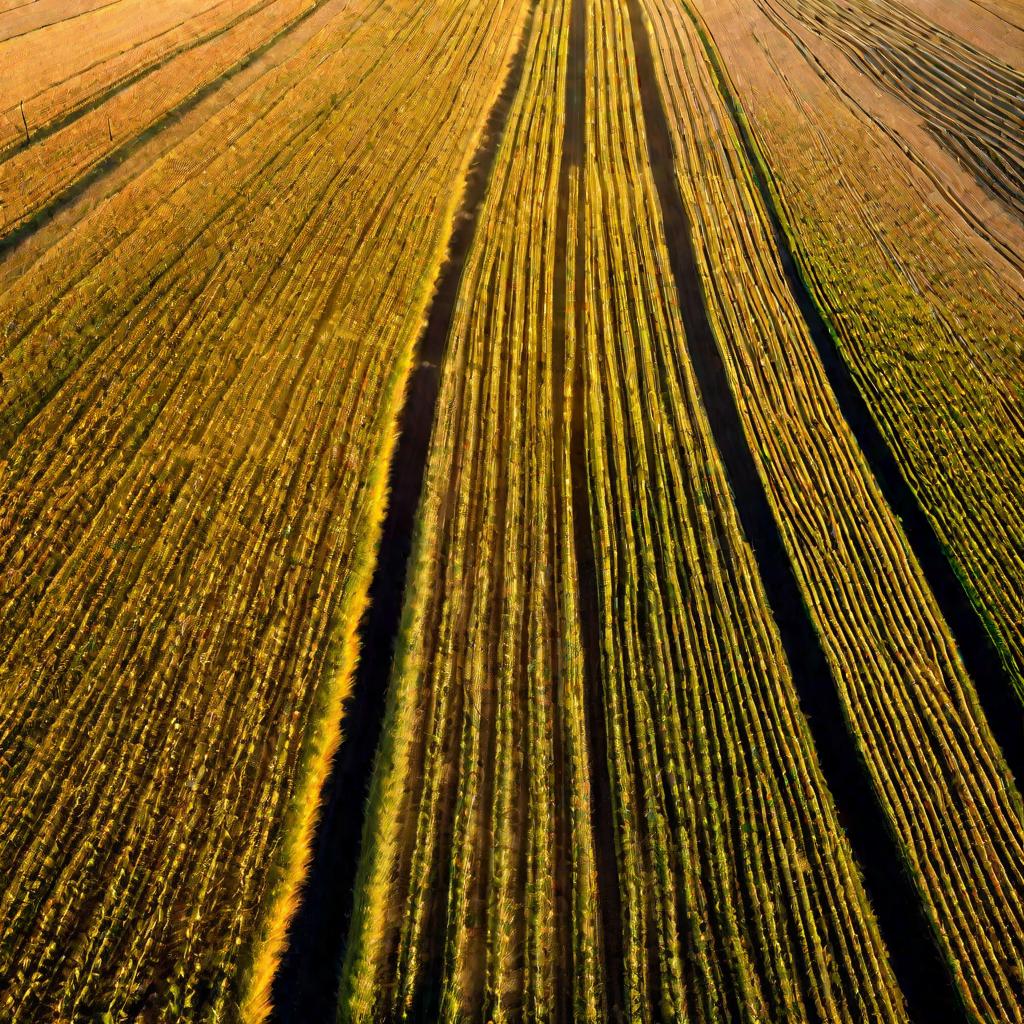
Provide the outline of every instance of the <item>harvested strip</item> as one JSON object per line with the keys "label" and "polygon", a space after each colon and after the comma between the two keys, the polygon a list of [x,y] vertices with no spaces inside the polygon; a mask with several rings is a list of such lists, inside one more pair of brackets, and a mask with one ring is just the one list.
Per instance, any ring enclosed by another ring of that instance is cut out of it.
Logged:
{"label": "harvested strip", "polygon": [[[0,88],[0,151],[4,156],[53,131],[183,52],[221,33],[276,0],[219,0],[215,3],[194,0],[172,7],[139,4],[138,0],[128,0],[85,19],[70,17],[41,32],[0,42],[0,56],[11,70]],[[80,46],[83,35],[91,40],[88,47]]]}
{"label": "harvested strip", "polygon": [[156,131],[148,131],[101,162],[62,194],[58,200],[0,240],[0,291],[23,273],[26,267],[94,212],[99,205],[120,191],[146,169],[218,115],[231,121],[234,131],[239,127],[233,118],[222,113],[237,103],[258,80],[266,76],[268,82],[279,81],[280,68],[350,4],[350,0],[327,0],[290,28],[252,53],[230,73],[208,86],[173,111],[173,118]]}
{"label": "harvested strip", "polygon": [[1024,217],[1024,113],[1021,109],[1024,81],[1023,74],[892,0],[757,0],[778,19],[778,8],[809,26],[839,48],[857,68],[912,109],[944,147],[967,167],[983,186],[1020,217]]}
{"label": "harvested strip", "polygon": [[232,111],[238,118],[197,133],[110,201],[0,296],[3,323],[17,323],[16,355],[6,348],[0,503],[3,517],[0,710],[0,875],[2,1007],[8,1017],[236,1015],[258,1020],[291,905],[354,656],[351,640],[363,601],[384,497],[385,469],[401,388],[468,161],[513,47],[521,8],[510,3],[481,12],[442,0],[429,4],[355,5]]}
{"label": "harvested strip", "polygon": [[13,153],[0,166],[0,198],[4,220],[0,228],[0,238],[14,231],[96,167],[151,129],[163,123],[169,113],[209,88],[315,9],[319,0],[276,0],[252,14],[182,50],[180,54],[112,94],[102,96],[96,105],[88,105],[68,123],[61,122],[54,132],[44,132]]}
{"label": "harvested strip", "polygon": [[0,4],[0,40],[32,32],[74,17],[78,17],[96,9],[122,3],[124,0],[3,0]]}
{"label": "harvested strip", "polygon": [[[59,84],[30,104],[32,116],[30,121],[24,98],[18,102],[16,111],[12,107],[7,118],[7,136],[4,147],[6,157],[57,132],[84,114],[89,112],[186,51],[195,48],[224,33],[273,0],[262,0],[261,6],[244,8],[236,17],[214,21],[212,30],[204,34],[196,30],[202,26],[187,24],[177,27],[173,35],[180,38],[175,46],[155,53],[153,59],[147,62],[133,62],[134,50],[118,56],[125,63],[124,74],[111,75],[101,79],[91,91],[83,84],[80,95],[69,85]],[[40,108],[45,101],[49,99],[48,114],[40,116]],[[100,73],[107,65],[100,60],[95,70]],[[69,81],[78,82],[78,76],[72,75]]]}
{"label": "harvested strip", "polygon": [[[987,51],[1018,71],[1024,71],[1024,18],[1018,5],[1016,13],[1018,25],[1013,25],[1012,0],[988,0],[987,4],[978,0],[968,0],[970,16],[965,18],[962,0],[905,0],[904,6],[914,10],[926,20],[933,22],[952,34],[960,36],[972,45]],[[998,13],[1001,6],[1004,13]]]}
{"label": "harvested strip", "polygon": [[817,627],[860,750],[968,1013],[975,1019],[1020,1020],[1022,980],[1014,970],[1022,954],[1021,906],[1005,896],[1019,889],[1024,873],[1021,800],[978,705],[974,689],[896,521],[857,450],[781,270],[763,205],[743,160],[726,105],[713,82],[694,20],[673,0],[648,0],[647,6],[663,95],[672,128],[680,193],[690,210],[706,300],[747,435],[809,609]]}
{"label": "harvested strip", "polygon": [[[90,79],[104,85],[125,70],[145,63],[148,56],[193,33],[193,24],[220,17],[217,8],[250,6],[257,0],[183,0],[173,5],[151,5],[142,0],[121,0],[116,4],[97,4],[85,11],[64,8],[47,26],[3,33],[0,51],[5,73],[0,90],[0,109],[6,113],[23,101],[28,106],[33,128],[49,119],[37,115],[31,104],[47,96],[42,105],[53,104],[59,111],[62,98],[73,106],[90,89]],[[84,38],[89,40],[88,47],[80,45]]]}

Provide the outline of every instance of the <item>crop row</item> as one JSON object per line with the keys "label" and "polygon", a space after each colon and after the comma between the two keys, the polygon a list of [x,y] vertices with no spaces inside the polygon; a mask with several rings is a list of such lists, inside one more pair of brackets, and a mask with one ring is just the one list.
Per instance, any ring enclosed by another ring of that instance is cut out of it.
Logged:
{"label": "crop row", "polygon": [[661,88],[671,115],[679,192],[691,210],[705,298],[749,442],[864,762],[967,1008],[980,1019],[1020,1020],[1021,907],[1005,895],[1018,889],[1024,874],[1021,799],[990,732],[958,652],[896,519],[871,475],[829,387],[821,362],[784,276],[765,212],[707,57],[696,19],[675,0],[648,0],[650,29],[657,44]]}
{"label": "crop row", "polygon": [[0,709],[0,866],[2,1013],[16,1019],[110,1013],[116,1021],[143,1011],[233,1018],[241,998],[247,1018],[259,1019],[299,877],[354,655],[352,638],[369,577],[397,402],[470,153],[498,89],[521,9],[510,2],[483,13],[455,3],[387,5],[353,4],[297,53],[99,209],[1,294],[4,376],[0,478]]}
{"label": "crop row", "polygon": [[[865,118],[850,95],[856,76],[815,59],[792,28],[788,28],[797,51],[763,19],[728,22],[709,8],[707,16],[771,171],[803,274],[835,332],[842,352],[892,449],[998,645],[1019,693],[1024,700],[1024,626],[1017,597],[1024,589],[1024,557],[1021,550],[1024,449],[1020,383],[1024,377],[1024,294],[1021,290],[1019,253],[1024,250],[1024,231],[1001,230],[999,219],[900,133],[888,138],[896,121]],[[763,55],[747,42],[763,32],[770,44]],[[999,255],[1017,252],[1016,265],[1007,265]]]}
{"label": "crop row", "polygon": [[586,277],[576,299],[584,312],[580,345],[585,354],[587,462],[601,610],[601,666],[610,770],[615,801],[626,1011],[630,1019],[757,1020],[897,1020],[904,1014],[901,998],[823,779],[751,550],[746,543],[687,353],[685,330],[651,168],[641,88],[657,88],[637,71],[629,5],[623,0],[603,0],[588,13],[586,168],[581,236]]}
{"label": "crop row", "polygon": [[[616,1006],[631,1019],[900,1020],[903,1003],[817,762],[750,549],[746,545],[685,354],[683,329],[650,176],[627,10],[615,0],[591,5],[540,2],[524,77],[480,218],[446,358],[411,582],[371,801],[342,993],[342,1020],[402,1019],[439,1003],[441,1019],[606,1019]],[[597,645],[586,645],[586,588],[596,590]],[[582,92],[565,107],[567,76],[586,65]],[[593,566],[578,552],[580,528],[592,536]],[[610,801],[601,803],[599,776],[610,778]],[[615,862],[600,858],[608,830]]]}
{"label": "crop row", "polygon": [[342,1017],[359,1022],[398,1018],[439,1001],[442,1020],[564,1019],[570,998],[576,1020],[602,1020],[602,965],[598,959],[596,883],[583,717],[579,629],[560,568],[564,557],[566,482],[557,453],[565,426],[553,395],[562,385],[552,347],[557,241],[569,3],[540,2],[533,17],[523,76],[498,153],[466,268],[449,341],[418,529],[412,579],[371,798],[343,987]]}

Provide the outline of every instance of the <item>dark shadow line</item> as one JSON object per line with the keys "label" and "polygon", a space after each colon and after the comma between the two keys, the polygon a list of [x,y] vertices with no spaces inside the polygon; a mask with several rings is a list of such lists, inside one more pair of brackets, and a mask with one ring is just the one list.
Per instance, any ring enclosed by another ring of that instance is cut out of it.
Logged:
{"label": "dark shadow line", "polygon": [[716,50],[699,23],[697,30],[713,70],[719,92],[727,105],[755,184],[767,210],[779,258],[791,292],[811,335],[840,409],[886,501],[901,522],[905,536],[954,639],[966,669],[973,682],[981,708],[1018,788],[1024,781],[1024,695],[1018,691],[999,649],[995,626],[987,628],[980,599],[960,577],[953,554],[939,538],[880,429],[798,265],[766,176],[765,165],[740,107],[721,66]]}
{"label": "dark shadow line", "polygon": [[651,166],[661,208],[671,267],[685,326],[687,347],[717,447],[721,455],[745,536],[750,542],[822,768],[841,823],[850,842],[913,1021],[966,1021],[965,1012],[914,884],[906,869],[899,842],[890,828],[855,739],[847,726],[845,712],[817,632],[803,599],[749,445],[706,308],[694,250],[689,215],[675,180],[673,146],[639,0],[628,0]]}
{"label": "dark shadow line", "polygon": [[342,718],[345,736],[323,787],[321,814],[312,846],[312,855],[296,912],[289,927],[286,948],[273,982],[271,1021],[280,1024],[326,1024],[336,1019],[340,975],[348,935],[374,759],[379,744],[396,641],[404,605],[409,559],[421,496],[440,385],[440,375],[463,272],[501,138],[522,79],[535,5],[531,6],[501,91],[490,112],[469,170],[424,329],[417,343],[415,368],[411,373],[399,422],[399,435],[389,470],[389,499],[365,613],[358,630],[360,656]]}

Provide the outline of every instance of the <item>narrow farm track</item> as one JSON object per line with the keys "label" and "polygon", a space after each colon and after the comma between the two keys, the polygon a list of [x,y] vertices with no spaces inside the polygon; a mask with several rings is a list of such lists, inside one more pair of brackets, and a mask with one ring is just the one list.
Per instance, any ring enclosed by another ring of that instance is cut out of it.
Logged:
{"label": "narrow farm track", "polygon": [[2,721],[2,1014],[37,1020],[45,1005],[71,1018],[105,1011],[130,1016],[180,1013],[262,1017],[354,660],[353,636],[365,595],[384,501],[387,461],[405,379],[467,166],[502,80],[521,19],[519,4],[496,5],[481,19],[458,4],[441,2],[386,10],[376,3],[352,5],[236,103],[231,115],[190,135],[27,269],[0,297],[5,326],[2,494]]}
{"label": "narrow farm track", "polygon": [[457,292],[499,142],[521,80],[531,22],[527,21],[521,42],[509,68],[504,87],[487,120],[465,184],[464,195],[447,248],[408,379],[388,481],[388,501],[365,610],[356,636],[360,659],[341,718],[346,734],[322,790],[322,808],[298,907],[289,928],[288,944],[273,984],[272,1021],[328,1020],[337,1002],[340,966],[351,915],[360,845],[365,823],[364,807],[381,730],[396,641],[400,626],[416,513],[419,505],[439,390],[440,371],[455,310]]}
{"label": "narrow farm track", "polygon": [[972,1019],[1019,1020],[1022,982],[1014,966],[1021,958],[1020,904],[1001,895],[1017,890],[1024,875],[1021,841],[1021,800],[940,611],[897,521],[878,489],[842,415],[774,248],[769,221],[704,52],[696,22],[673,0],[651,0],[646,5],[656,63],[673,139],[678,187],[685,204],[700,214],[692,219],[702,290],[746,435],[807,606],[829,662],[853,736],[957,986],[958,995]]}

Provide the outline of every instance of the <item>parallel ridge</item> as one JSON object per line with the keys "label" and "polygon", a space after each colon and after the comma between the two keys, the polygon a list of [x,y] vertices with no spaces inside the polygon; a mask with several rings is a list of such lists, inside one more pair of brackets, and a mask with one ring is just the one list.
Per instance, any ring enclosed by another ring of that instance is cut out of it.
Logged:
{"label": "parallel ridge", "polygon": [[[0,63],[5,69],[0,110],[0,239],[32,219],[94,168],[162,121],[170,112],[215,83],[259,49],[309,16],[324,0],[228,0],[215,4],[165,5],[136,1],[99,9],[87,17],[63,21],[27,35],[0,42]],[[84,33],[90,46],[79,45]]]}
{"label": "parallel ridge", "polygon": [[[0,153],[26,142],[26,136],[47,133],[54,124],[72,118],[84,106],[142,76],[189,47],[247,17],[274,0],[187,0],[172,7],[147,5],[138,0],[121,0],[88,10],[76,9],[66,4],[39,25],[18,27],[17,14],[31,15],[30,9],[0,16],[0,51],[7,72],[0,87]],[[87,38],[89,46],[80,45]]]}
{"label": "parallel ridge", "polygon": [[[342,993],[342,1020],[556,1019],[857,1021],[905,1019],[904,1006],[819,769],[750,551],[746,547],[690,372],[649,173],[625,6],[611,0],[601,5],[542,3],[519,102],[514,109],[479,226],[445,366],[412,583],[373,795]],[[606,765],[589,757],[582,658],[596,659],[609,750]],[[594,581],[579,580],[569,476],[584,476],[593,533]],[[597,582],[600,631],[597,649],[581,649],[576,590]],[[594,819],[613,815],[619,861],[615,874],[600,872]],[[558,197],[560,140],[584,117],[583,146]],[[585,105],[561,109],[567,61],[569,75],[585,61]],[[600,907],[617,881],[622,916],[603,937]],[[611,774],[614,806],[591,809],[598,772]],[[580,52],[566,49],[571,25],[587,11]],[[567,245],[560,253],[552,216],[561,197]],[[607,968],[623,977],[603,976],[600,945],[622,946]],[[576,378],[585,384],[580,425],[573,420]],[[552,298],[564,260],[565,302]]]}
{"label": "parallel ridge", "polygon": [[362,606],[384,495],[386,465],[401,388],[470,154],[499,86],[521,18],[518,2],[471,9],[453,0],[385,5],[355,2],[304,47],[91,216],[0,296],[0,318],[8,332],[0,350],[0,751],[0,1015],[10,1019],[211,1015],[258,1019],[298,879],[354,656],[352,637]]}
{"label": "parallel ridge", "polygon": [[576,244],[584,246],[584,279],[575,283],[574,305],[586,311],[578,344],[585,364],[587,459],[601,614],[601,664],[616,818],[622,917],[625,1020],[826,1021],[905,1020],[903,1004],[817,761],[752,553],[746,544],[686,353],[686,341],[650,167],[628,4],[619,0],[588,5],[584,211]]}
{"label": "parallel ridge", "polygon": [[377,762],[342,988],[342,1020],[605,1020],[579,632],[569,540],[567,447],[561,443],[571,402],[561,399],[572,372],[559,376],[551,350],[556,264],[565,258],[556,247],[570,4],[552,0],[537,5],[522,80],[499,150],[462,281],[442,379],[405,617],[399,639],[382,747]]}
{"label": "parallel ridge", "polygon": [[91,11],[118,2],[118,0],[0,0],[0,39],[6,39],[38,30],[73,17],[78,17]]}
{"label": "parallel ridge", "polygon": [[1020,1021],[1024,981],[1017,969],[1024,951],[1022,906],[1008,894],[1019,892],[1024,876],[1021,800],[978,705],[975,691],[896,521],[854,445],[783,275],[762,203],[741,154],[724,100],[715,87],[695,24],[675,0],[647,0],[663,95],[673,132],[680,192],[690,209],[707,303],[747,435],[809,609],[818,630],[864,760],[967,1010],[975,1018]]}
{"label": "parallel ridge", "polygon": [[778,7],[836,45],[857,68],[916,112],[939,142],[977,177],[978,182],[1019,217],[1024,217],[1024,74],[892,0],[758,0],[759,5],[781,25]]}
{"label": "parallel ridge", "polygon": [[[961,193],[926,164],[921,169],[883,135],[883,127],[848,109],[854,102],[833,74],[801,47],[799,57],[760,15],[701,5],[769,169],[801,272],[839,341],[839,347],[904,473],[999,650],[1019,696],[1024,702],[1024,619],[1019,612],[1024,580],[1024,299],[1019,273],[1000,274],[992,265],[984,212],[962,204],[962,223],[938,200],[937,184],[947,198]],[[754,45],[763,35],[763,53]]]}

